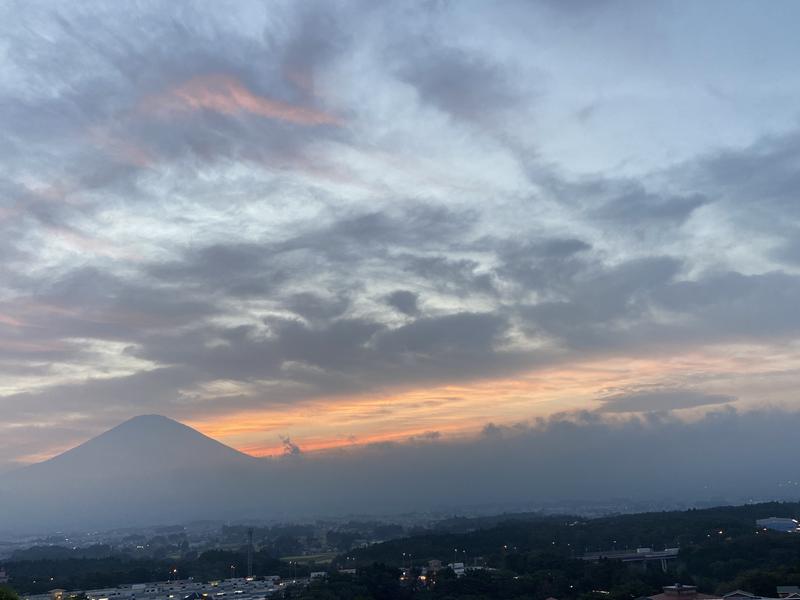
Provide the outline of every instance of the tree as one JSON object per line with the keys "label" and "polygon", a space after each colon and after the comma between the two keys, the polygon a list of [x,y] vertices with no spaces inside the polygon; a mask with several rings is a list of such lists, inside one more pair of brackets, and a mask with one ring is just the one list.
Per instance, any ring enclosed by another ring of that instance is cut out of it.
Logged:
{"label": "tree", "polygon": [[0,586],[0,600],[19,600],[19,597],[16,592],[12,589],[4,586]]}

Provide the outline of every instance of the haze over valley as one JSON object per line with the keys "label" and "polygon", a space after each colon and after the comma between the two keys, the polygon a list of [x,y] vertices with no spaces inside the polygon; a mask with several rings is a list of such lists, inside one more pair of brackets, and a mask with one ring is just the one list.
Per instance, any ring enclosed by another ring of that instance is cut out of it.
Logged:
{"label": "haze over valley", "polygon": [[[89,530],[205,520],[309,520],[352,515],[388,518],[403,513],[467,514],[532,510],[629,512],[636,507],[671,508],[798,498],[798,482],[790,478],[795,468],[795,433],[800,421],[790,413],[763,412],[741,415],[726,409],[689,425],[666,417],[609,422],[591,415],[547,420],[528,428],[486,427],[480,438],[454,442],[423,438],[395,444],[386,443],[307,454],[289,442],[282,457],[257,458],[241,453],[166,417],[152,415],[135,418],[57,457],[6,474],[0,496],[4,509],[0,519],[0,533],[42,533],[52,530]],[[748,444],[730,444],[731,431]]]}

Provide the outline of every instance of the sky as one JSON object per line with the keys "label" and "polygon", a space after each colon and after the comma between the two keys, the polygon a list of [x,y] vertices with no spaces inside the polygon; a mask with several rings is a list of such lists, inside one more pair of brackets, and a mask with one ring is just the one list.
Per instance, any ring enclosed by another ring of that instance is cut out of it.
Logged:
{"label": "sky", "polygon": [[484,440],[488,428],[537,428],[538,419],[590,419],[629,424],[656,418],[690,427],[714,414],[795,415],[800,409],[800,144],[798,3],[582,1],[496,2],[87,2],[8,1],[0,11],[0,471],[48,458],[138,414],[166,414],[244,452],[260,456],[396,442]]}

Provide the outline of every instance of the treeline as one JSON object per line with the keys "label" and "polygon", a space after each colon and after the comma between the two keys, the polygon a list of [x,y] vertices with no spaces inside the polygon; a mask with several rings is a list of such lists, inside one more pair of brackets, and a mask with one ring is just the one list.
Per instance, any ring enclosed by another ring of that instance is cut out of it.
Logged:
{"label": "treeline", "polygon": [[[566,598],[579,598],[583,600],[629,600],[651,592],[654,584],[647,581],[629,579],[618,563],[591,566],[590,570],[596,572],[585,579],[572,579],[570,569],[556,563],[546,564],[542,562],[541,569],[526,575],[516,575],[507,571],[469,571],[466,576],[456,577],[451,570],[441,571],[438,575],[423,582],[417,578],[404,581],[400,579],[401,570],[382,564],[376,564],[358,570],[355,575],[332,573],[326,581],[314,582],[306,588],[288,589],[283,597],[290,600],[502,600],[544,600],[549,597]],[[611,587],[614,591],[610,593],[597,586],[618,580],[621,584]]]}

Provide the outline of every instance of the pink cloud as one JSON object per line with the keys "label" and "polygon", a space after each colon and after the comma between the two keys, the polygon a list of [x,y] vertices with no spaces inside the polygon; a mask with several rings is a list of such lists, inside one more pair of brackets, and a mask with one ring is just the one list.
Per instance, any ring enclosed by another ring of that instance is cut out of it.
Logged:
{"label": "pink cloud", "polygon": [[210,110],[228,115],[251,114],[270,119],[285,121],[305,126],[328,125],[341,125],[341,118],[317,109],[299,106],[255,94],[233,76],[219,74],[195,77],[170,89],[165,93],[148,99],[144,105],[146,109],[157,113],[187,110]]}

